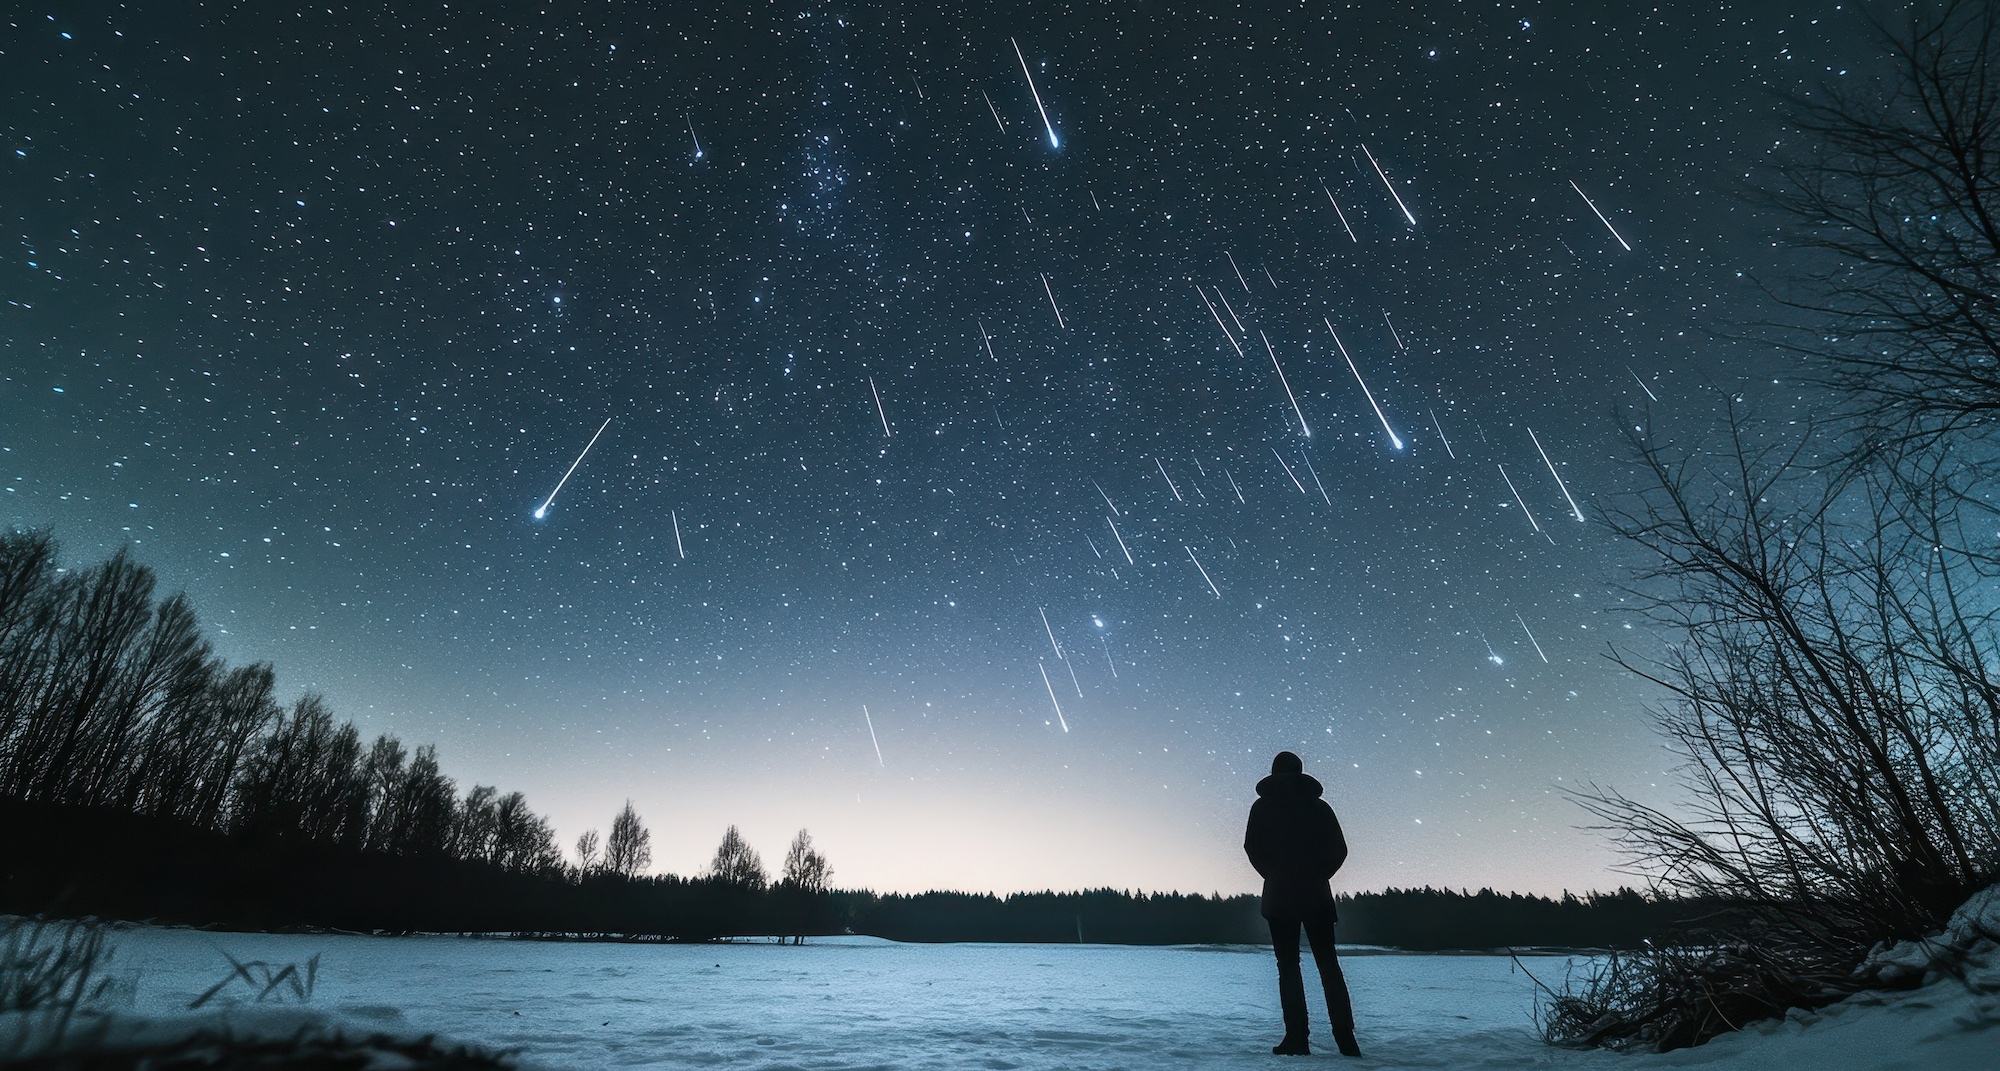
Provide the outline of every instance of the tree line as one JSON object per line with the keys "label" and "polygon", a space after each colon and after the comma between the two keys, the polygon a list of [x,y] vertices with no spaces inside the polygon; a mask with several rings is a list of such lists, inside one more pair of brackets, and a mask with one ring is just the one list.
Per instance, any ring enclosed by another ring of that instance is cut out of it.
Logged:
{"label": "tree line", "polygon": [[[651,835],[629,799],[606,829],[583,832],[566,859],[552,826],[518,793],[479,784],[461,792],[430,745],[411,748],[387,733],[369,741],[313,694],[281,706],[269,664],[231,667],[214,653],[186,596],[158,597],[156,575],[125,550],[84,569],[65,569],[47,532],[0,531],[0,912],[90,914],[236,926],[499,932],[696,940],[742,935],[870,934],[899,940],[1151,943],[1256,943],[1265,940],[1255,897],[1094,891],[999,896],[945,892],[906,895],[832,889],[830,862],[800,829],[773,874],[735,826],[728,828],[699,876],[651,875]],[[1687,905],[1630,895],[1560,899],[1424,890],[1343,897],[1345,939],[1414,948],[1633,944],[1692,914]]]}

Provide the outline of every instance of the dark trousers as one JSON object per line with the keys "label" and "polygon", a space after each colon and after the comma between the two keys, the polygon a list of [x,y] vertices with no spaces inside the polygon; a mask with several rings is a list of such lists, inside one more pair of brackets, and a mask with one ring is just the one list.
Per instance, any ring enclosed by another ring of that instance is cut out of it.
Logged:
{"label": "dark trousers", "polygon": [[1349,993],[1336,955],[1334,925],[1331,920],[1272,920],[1268,922],[1278,966],[1280,998],[1287,1038],[1306,1039],[1309,1034],[1309,1022],[1300,961],[1300,932],[1302,925],[1310,942],[1322,984],[1335,1039],[1354,1037],[1354,1022]]}

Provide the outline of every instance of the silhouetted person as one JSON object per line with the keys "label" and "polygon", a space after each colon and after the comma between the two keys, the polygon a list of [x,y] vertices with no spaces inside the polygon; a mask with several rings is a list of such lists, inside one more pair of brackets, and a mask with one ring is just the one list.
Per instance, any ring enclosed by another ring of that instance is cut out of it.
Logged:
{"label": "silhouetted person", "polygon": [[1268,922],[1278,966],[1280,996],[1285,1026],[1285,1037],[1272,1051],[1277,1054],[1304,1055],[1310,1054],[1308,1014],[1300,963],[1300,931],[1302,926],[1310,942],[1323,987],[1334,1037],[1342,1055],[1359,1056],[1349,995],[1335,952],[1336,908],[1329,881],[1347,859],[1347,847],[1336,814],[1322,798],[1322,783],[1303,773],[1301,758],[1287,750],[1273,758],[1271,775],[1257,783],[1258,800],[1251,807],[1244,845],[1251,864],[1265,880],[1261,912]]}

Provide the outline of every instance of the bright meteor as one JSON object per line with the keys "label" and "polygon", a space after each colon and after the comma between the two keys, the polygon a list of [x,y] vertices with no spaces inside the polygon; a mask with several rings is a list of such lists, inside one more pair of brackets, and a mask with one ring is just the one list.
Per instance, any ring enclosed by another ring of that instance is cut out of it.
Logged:
{"label": "bright meteor", "polygon": [[1533,442],[1552,475],[1556,480],[1571,508],[1573,515],[1578,522],[1584,522],[1585,518],[1553,463],[1540,443],[1538,438],[1531,427],[1527,429]]}
{"label": "bright meteor", "polygon": [[1038,661],[1038,665],[1048,693],[1064,733],[1069,733],[1069,728],[1046,672],[1045,664]]}
{"label": "bright meteor", "polygon": [[1411,226],[1416,226],[1416,221],[1404,203],[1381,167],[1363,143],[1362,147],[1369,160]]}
{"label": "bright meteor", "polygon": [[1013,46],[1043,121],[1052,148],[1060,148],[1059,139],[1050,122],[1032,79],[1032,75],[1017,42],[1010,36],[1010,42]]}
{"label": "bright meteor", "polygon": [[1338,336],[1337,332],[1331,327],[1330,320],[1325,320],[1330,332],[1360,386],[1389,437],[1394,449],[1401,451],[1404,447],[1404,443],[1390,425],[1359,372],[1357,367]]}
{"label": "bright meteor", "polygon": [[544,519],[548,509],[571,476],[612,420],[607,418],[563,476],[546,500],[533,513],[534,519]]}
{"label": "bright meteor", "polygon": [[1587,204],[1591,210],[1607,228],[1626,251],[1631,251],[1632,247],[1622,237],[1589,197],[1580,188],[1572,179],[1570,185]]}

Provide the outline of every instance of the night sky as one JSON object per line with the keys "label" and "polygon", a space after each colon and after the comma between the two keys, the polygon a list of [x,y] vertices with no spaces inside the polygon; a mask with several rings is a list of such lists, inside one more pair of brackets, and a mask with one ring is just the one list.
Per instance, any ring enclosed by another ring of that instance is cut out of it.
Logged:
{"label": "night sky", "polygon": [[1570,5],[1159,5],[815,5],[412,3],[403,14],[166,3],[13,12],[0,33],[0,520],[53,530],[74,565],[132,546],[171,589],[187,589],[230,660],[275,662],[287,698],[312,689],[365,731],[436,743],[448,774],[525,793],[568,843],[631,797],[653,832],[656,870],[695,873],[732,822],[772,861],[808,826],[843,886],[1001,890],[1073,886],[1250,891],[1241,820],[1273,751],[1293,748],[1324,781],[1354,849],[1341,888],[1433,884],[1558,892],[1627,881],[1563,789],[1592,781],[1667,800],[1669,758],[1647,726],[1648,690],[1605,656],[1669,640],[1620,606],[1639,559],[1598,513],[1638,484],[1620,428],[1648,403],[1663,422],[1710,420],[1730,391],[1769,412],[1806,404],[1776,348],[1730,340],[1769,311],[1755,281],[1786,269],[1781,223],[1744,196],[1787,151],[1775,93],[1833,81],[1874,51],[1865,22],[1836,4]]}

